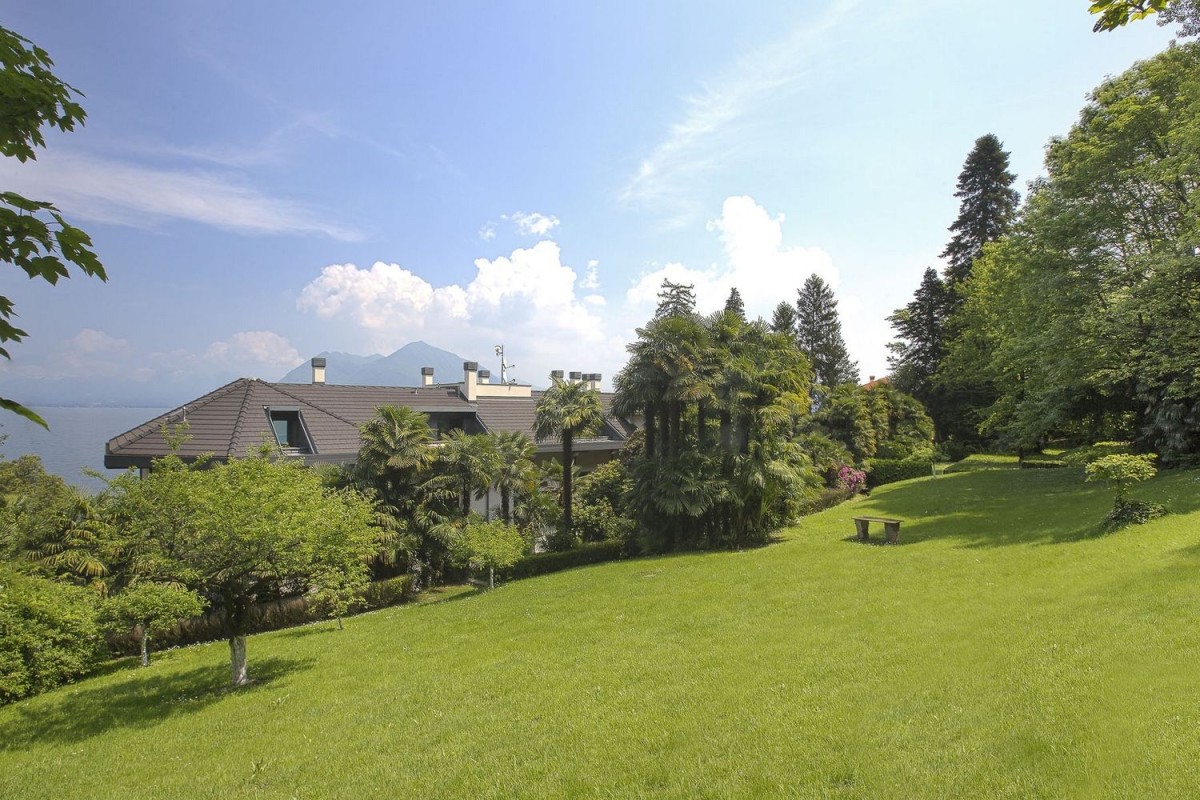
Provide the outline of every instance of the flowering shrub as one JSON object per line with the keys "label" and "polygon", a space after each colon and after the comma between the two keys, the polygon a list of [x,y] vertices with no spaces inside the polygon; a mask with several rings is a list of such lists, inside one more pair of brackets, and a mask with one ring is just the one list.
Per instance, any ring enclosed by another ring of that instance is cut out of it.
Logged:
{"label": "flowering shrub", "polygon": [[854,494],[858,492],[865,486],[866,480],[866,474],[863,470],[856,469],[848,465],[843,464],[837,471],[836,482],[837,487],[845,491],[850,494]]}

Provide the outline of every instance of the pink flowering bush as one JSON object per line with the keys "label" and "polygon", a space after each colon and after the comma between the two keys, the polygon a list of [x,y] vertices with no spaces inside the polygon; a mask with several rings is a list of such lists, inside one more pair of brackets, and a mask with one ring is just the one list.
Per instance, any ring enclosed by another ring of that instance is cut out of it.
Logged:
{"label": "pink flowering bush", "polygon": [[856,469],[848,465],[843,464],[838,468],[836,476],[836,486],[841,489],[852,495],[857,493],[865,486],[866,480],[866,474],[863,470]]}

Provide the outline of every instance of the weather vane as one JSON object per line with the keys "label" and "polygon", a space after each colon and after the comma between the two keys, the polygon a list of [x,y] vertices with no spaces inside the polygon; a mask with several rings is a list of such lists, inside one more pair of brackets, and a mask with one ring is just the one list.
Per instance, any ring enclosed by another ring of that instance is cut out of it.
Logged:
{"label": "weather vane", "polygon": [[505,362],[505,349],[503,344],[495,346],[495,352],[500,360],[500,375],[502,384],[507,384],[510,382],[507,374],[507,370],[517,365]]}

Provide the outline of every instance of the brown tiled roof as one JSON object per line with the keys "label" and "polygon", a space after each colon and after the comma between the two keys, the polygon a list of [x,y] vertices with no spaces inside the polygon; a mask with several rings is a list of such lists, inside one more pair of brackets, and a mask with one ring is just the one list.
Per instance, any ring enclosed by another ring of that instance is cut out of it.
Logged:
{"label": "brown tiled roof", "polygon": [[[276,443],[267,408],[298,408],[314,451],[304,457],[309,461],[351,462],[356,457],[360,443],[360,426],[374,417],[381,405],[402,405],[435,415],[473,417],[487,432],[519,431],[533,437],[536,404],[542,393],[534,392],[531,398],[483,397],[469,404],[453,384],[424,387],[375,387],[317,384],[282,384],[242,378],[111,439],[106,445],[105,466],[112,468],[149,465],[151,460],[165,455],[168,449],[162,434],[162,426],[188,422],[187,437],[178,454],[188,460],[207,453],[220,460],[248,455],[264,442]],[[597,438],[606,440],[580,444],[585,449],[619,447],[631,431],[630,425],[610,415],[606,427]],[[560,446],[558,440],[542,440],[538,449],[551,450]],[[610,413],[612,394],[601,395],[606,414]]]}

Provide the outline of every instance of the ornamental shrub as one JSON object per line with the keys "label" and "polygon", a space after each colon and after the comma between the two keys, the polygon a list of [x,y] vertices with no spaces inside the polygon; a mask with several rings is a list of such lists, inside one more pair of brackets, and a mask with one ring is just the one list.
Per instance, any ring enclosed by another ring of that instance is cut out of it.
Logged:
{"label": "ornamental shrub", "polygon": [[1074,468],[1084,468],[1092,462],[1100,458],[1111,455],[1125,455],[1130,453],[1130,444],[1126,442],[1111,442],[1107,441],[1074,448],[1063,454],[1062,460],[1066,466]]}
{"label": "ornamental shrub", "polygon": [[837,469],[835,483],[836,488],[841,489],[849,495],[855,494],[864,488],[866,483],[866,473],[849,465],[843,464]]}
{"label": "ornamental shrub", "polygon": [[928,476],[932,474],[933,464],[931,459],[922,457],[899,460],[891,459],[872,459],[867,461],[867,486],[871,488],[903,480]]}
{"label": "ornamental shrub", "polygon": [[95,667],[103,656],[103,638],[97,621],[98,597],[93,591],[37,577],[22,575],[0,564],[0,705],[42,692],[85,675]]}

